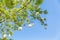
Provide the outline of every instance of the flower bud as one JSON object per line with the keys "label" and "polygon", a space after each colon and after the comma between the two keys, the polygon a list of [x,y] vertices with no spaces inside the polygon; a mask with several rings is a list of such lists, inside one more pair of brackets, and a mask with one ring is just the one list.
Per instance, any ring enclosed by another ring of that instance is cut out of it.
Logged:
{"label": "flower bud", "polygon": [[35,24],[33,23],[31,24],[30,24],[27,26],[31,27]]}
{"label": "flower bud", "polygon": [[5,34],[3,35],[4,39],[7,35]]}
{"label": "flower bud", "polygon": [[18,27],[18,30],[22,30],[22,27]]}

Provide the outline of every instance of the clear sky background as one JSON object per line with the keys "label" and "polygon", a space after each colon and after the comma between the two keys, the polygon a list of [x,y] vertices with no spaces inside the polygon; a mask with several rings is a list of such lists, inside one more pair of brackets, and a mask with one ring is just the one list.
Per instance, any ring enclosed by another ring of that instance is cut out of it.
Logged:
{"label": "clear sky background", "polygon": [[48,27],[47,25],[47,30],[44,30],[44,27],[38,22],[40,21],[36,21],[34,26],[32,28],[28,28],[28,26],[23,27],[23,30],[22,31],[18,31],[13,34],[12,38],[14,38],[16,40],[60,40],[60,0],[44,0],[43,5],[42,3],[41,7],[43,10],[47,9],[48,11],[48,15],[45,17],[47,17],[47,21]]}

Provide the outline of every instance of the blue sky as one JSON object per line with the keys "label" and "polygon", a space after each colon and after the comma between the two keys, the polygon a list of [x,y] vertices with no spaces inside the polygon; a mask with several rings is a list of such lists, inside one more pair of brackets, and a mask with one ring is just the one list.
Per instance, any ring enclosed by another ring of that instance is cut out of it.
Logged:
{"label": "blue sky", "polygon": [[44,30],[44,27],[41,25],[39,21],[35,21],[35,25],[31,28],[26,27],[28,26],[23,27],[23,30],[22,31],[18,31],[13,34],[12,38],[14,38],[16,40],[60,40],[60,0],[44,0],[43,5],[42,3],[41,7],[43,10],[47,9],[48,11],[48,15],[45,17],[47,17],[47,21],[48,27],[47,25],[47,30]]}
{"label": "blue sky", "polygon": [[60,40],[60,0],[44,0],[43,5],[42,3],[41,7],[43,10],[47,9],[48,11],[48,15],[45,17],[47,17],[47,21],[48,27],[47,25],[47,30],[44,30],[43,26],[41,25],[40,25],[39,21],[36,21],[34,26],[31,28],[26,27],[28,26],[23,27],[23,30],[22,31],[18,31],[14,33],[12,37],[16,40]]}

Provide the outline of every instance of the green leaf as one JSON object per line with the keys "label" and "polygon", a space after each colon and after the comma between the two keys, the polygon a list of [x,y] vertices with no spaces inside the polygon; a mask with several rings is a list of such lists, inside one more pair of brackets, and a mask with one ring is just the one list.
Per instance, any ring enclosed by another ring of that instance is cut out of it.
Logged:
{"label": "green leaf", "polygon": [[44,14],[48,14],[48,11],[46,10],[44,10]]}
{"label": "green leaf", "polygon": [[47,29],[47,24],[44,24],[44,29]]}
{"label": "green leaf", "polygon": [[47,24],[44,24],[44,26],[47,26]]}
{"label": "green leaf", "polygon": [[34,6],[31,5],[27,5],[27,8],[32,11],[34,10]]}
{"label": "green leaf", "polygon": [[27,23],[30,24],[30,19],[27,19]]}
{"label": "green leaf", "polygon": [[43,0],[36,0],[36,3],[34,4],[38,5],[42,4]]}
{"label": "green leaf", "polygon": [[46,20],[46,18],[43,19]]}

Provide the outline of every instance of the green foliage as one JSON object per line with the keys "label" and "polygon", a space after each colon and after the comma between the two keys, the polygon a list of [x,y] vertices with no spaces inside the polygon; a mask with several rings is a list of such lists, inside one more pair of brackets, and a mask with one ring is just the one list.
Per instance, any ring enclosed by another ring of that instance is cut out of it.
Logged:
{"label": "green foliage", "polygon": [[14,2],[13,4],[14,0],[4,0],[6,7],[11,8],[13,8]]}
{"label": "green foliage", "polygon": [[3,1],[1,0],[0,0],[1,3]]}
{"label": "green foliage", "polygon": [[47,18],[42,18],[42,16],[41,15],[49,13],[47,11],[47,10],[42,11],[42,10],[39,6],[41,3],[42,5],[43,0],[23,0],[25,1],[21,0],[0,0],[0,33],[2,34],[2,38],[0,38],[0,40],[13,40],[7,37],[12,36],[12,35],[14,31],[22,30],[22,26],[27,24],[30,26],[32,25],[29,25],[31,22],[31,20],[36,20],[36,19],[40,21],[42,25],[46,26],[44,28],[46,29],[47,24],[45,23],[46,19]]}

